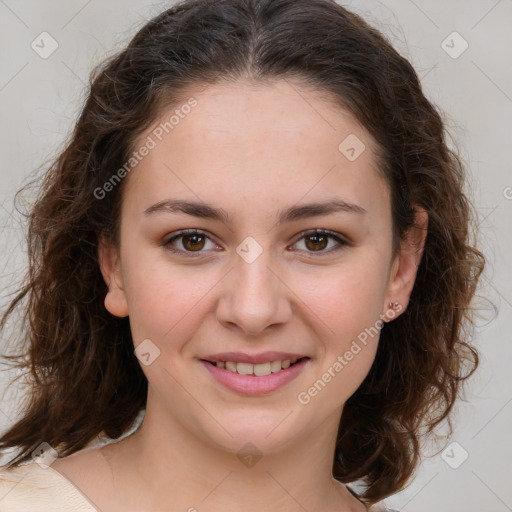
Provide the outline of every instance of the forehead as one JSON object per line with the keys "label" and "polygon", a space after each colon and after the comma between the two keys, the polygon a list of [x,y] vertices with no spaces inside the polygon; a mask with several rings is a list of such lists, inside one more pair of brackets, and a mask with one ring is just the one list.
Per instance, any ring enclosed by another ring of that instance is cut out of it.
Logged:
{"label": "forehead", "polygon": [[164,110],[159,118],[134,144],[135,151],[151,139],[153,147],[130,175],[125,193],[136,186],[139,208],[149,201],[158,202],[168,196],[179,196],[215,204],[221,199],[226,210],[236,210],[242,206],[260,209],[273,208],[273,205],[338,195],[369,209],[373,207],[389,207],[388,191],[378,167],[376,142],[352,114],[318,92],[292,81],[281,80],[268,84],[224,83],[188,90],[182,102]]}

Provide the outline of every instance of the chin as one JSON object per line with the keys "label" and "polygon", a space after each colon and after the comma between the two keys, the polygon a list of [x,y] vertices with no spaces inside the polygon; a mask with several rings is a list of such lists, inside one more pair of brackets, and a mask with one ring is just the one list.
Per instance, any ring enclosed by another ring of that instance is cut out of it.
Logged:
{"label": "chin", "polygon": [[290,430],[290,423],[286,424],[292,415],[287,417],[288,413],[282,412],[278,415],[270,415],[264,420],[253,412],[247,411],[246,414],[238,414],[236,422],[232,417],[228,420],[228,415],[223,416],[228,422],[222,425],[228,430],[221,429],[211,433],[211,437],[207,442],[226,452],[242,456],[246,454],[253,455],[262,455],[277,454],[291,444],[296,436]]}

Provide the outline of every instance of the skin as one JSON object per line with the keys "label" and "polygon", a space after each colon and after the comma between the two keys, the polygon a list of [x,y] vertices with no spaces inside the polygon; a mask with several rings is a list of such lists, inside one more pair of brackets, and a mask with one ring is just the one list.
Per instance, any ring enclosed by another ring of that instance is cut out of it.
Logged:
{"label": "skin", "polygon": [[[297,83],[283,80],[260,86],[243,82],[215,85],[189,92],[199,103],[128,175],[123,194],[119,251],[104,239],[99,250],[100,268],[109,289],[104,305],[114,316],[129,316],[135,347],[148,338],[161,352],[149,366],[141,365],[149,383],[146,416],[140,428],[129,437],[101,448],[88,449],[55,461],[52,467],[74,482],[101,511],[203,510],[213,512],[238,509],[243,502],[245,512],[314,510],[361,511],[367,509],[331,476],[337,429],[345,401],[357,390],[373,364],[378,342],[378,334],[305,406],[296,397],[309,389],[364,330],[389,313],[388,303],[398,302],[404,312],[411,293],[426,234],[427,214],[418,207],[417,222],[422,229],[412,229],[401,243],[399,253],[393,256],[390,193],[377,168],[375,141],[351,114]],[[253,353],[274,350],[304,353],[312,359],[297,377],[282,388],[265,396],[247,397],[224,388],[209,375],[198,359],[215,353],[239,350]],[[341,212],[276,224],[277,213],[291,206],[335,198],[361,206],[367,213]],[[143,215],[148,206],[169,198],[204,202],[223,209],[231,216],[230,223],[169,212]],[[364,142],[366,149],[352,162],[337,148],[350,133]],[[263,252],[249,264],[235,250],[247,236],[254,237]],[[317,228],[331,230],[349,242],[339,246],[333,238],[322,243],[300,233]],[[176,238],[171,246],[184,252],[176,255],[162,244],[182,229],[200,229],[208,238]],[[252,443],[263,457],[249,468],[236,455],[246,443]],[[134,144],[139,148],[160,120]],[[168,119],[175,107],[161,117]],[[194,249],[199,257],[188,256]]]}

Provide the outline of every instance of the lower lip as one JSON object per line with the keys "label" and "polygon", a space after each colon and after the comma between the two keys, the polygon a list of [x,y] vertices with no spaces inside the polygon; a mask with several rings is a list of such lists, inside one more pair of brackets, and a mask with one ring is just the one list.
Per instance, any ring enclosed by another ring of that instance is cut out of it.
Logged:
{"label": "lower lip", "polygon": [[277,390],[285,385],[296,377],[303,369],[310,360],[309,358],[304,358],[286,369],[283,369],[278,372],[270,374],[266,376],[242,375],[219,367],[203,360],[200,361],[213,376],[215,379],[229,389],[243,395],[252,396],[267,394]]}

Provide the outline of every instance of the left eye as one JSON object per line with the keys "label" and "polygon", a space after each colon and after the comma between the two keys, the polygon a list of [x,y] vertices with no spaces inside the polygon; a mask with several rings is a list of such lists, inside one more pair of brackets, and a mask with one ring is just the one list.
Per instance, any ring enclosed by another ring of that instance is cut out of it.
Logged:
{"label": "left eye", "polygon": [[[302,240],[306,241],[305,242],[306,251],[323,254],[339,249],[343,246],[349,244],[339,236],[332,232],[325,230],[316,229],[307,232],[301,233],[301,238],[299,238],[295,244]],[[187,230],[181,232],[165,241],[163,245],[170,251],[174,253],[187,253],[192,256],[192,253],[202,253],[206,244],[206,240],[211,240],[205,233],[198,230]],[[334,240],[334,250],[332,246],[329,250],[325,250],[328,245],[329,239]],[[175,247],[175,242],[181,239],[182,250]]]}
{"label": "left eye", "polygon": [[[336,234],[326,230],[317,229],[302,234],[302,237],[297,241],[304,240],[307,250],[312,249],[314,250],[310,251],[315,253],[319,252],[322,254],[329,253],[342,248],[343,246],[348,245],[346,241]],[[332,246],[329,250],[324,250],[328,245],[328,239],[334,240],[334,250]]]}

